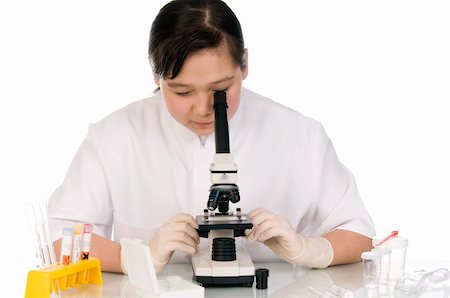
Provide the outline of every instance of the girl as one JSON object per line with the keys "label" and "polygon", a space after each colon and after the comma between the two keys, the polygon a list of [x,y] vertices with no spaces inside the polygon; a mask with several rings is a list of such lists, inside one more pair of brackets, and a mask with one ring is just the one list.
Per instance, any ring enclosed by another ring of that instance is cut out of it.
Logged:
{"label": "girl", "polygon": [[249,71],[248,56],[238,19],[224,2],[217,0],[175,0],[163,7],[152,24],[149,45],[149,59],[158,89],[154,96],[131,104],[90,127],[88,135],[74,158],[64,182],[53,194],[49,203],[49,214],[53,237],[61,238],[62,228],[80,222],[94,223],[91,254],[101,260],[103,271],[126,272],[126,268],[121,267],[121,250],[118,240],[122,237],[143,239],[148,242],[157,272],[161,271],[169,261],[186,261],[186,257],[199,251],[200,240],[196,230],[197,224],[193,216],[201,213],[206,206],[210,185],[209,166],[214,156],[214,126],[213,93],[225,89],[227,96],[231,152],[239,169],[238,178],[241,200],[238,204],[244,212],[248,212],[254,228],[246,231],[246,250],[255,262],[284,260],[292,263],[319,268],[339,264],[360,261],[361,252],[371,249],[370,237],[374,235],[373,223],[359,195],[352,174],[338,161],[332,144],[319,123],[241,86]]}

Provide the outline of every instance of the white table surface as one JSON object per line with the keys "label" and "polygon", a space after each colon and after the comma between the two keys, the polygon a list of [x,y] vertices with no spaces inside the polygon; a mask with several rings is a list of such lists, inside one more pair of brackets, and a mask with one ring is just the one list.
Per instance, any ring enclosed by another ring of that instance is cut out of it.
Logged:
{"label": "white table surface", "polygon": [[[255,268],[265,268],[269,269],[268,289],[264,290],[255,289],[256,281],[252,288],[239,287],[223,288],[205,288],[205,297],[219,298],[224,297],[230,298],[243,297],[261,298],[266,297],[308,297],[306,290],[309,286],[318,289],[324,289],[333,284],[351,290],[355,295],[355,297],[394,297],[393,286],[389,289],[383,289],[383,293],[372,293],[363,287],[362,272],[362,263],[336,266],[321,270],[317,269],[310,269],[300,266],[296,266],[286,263],[264,263],[260,264],[255,264]],[[83,286],[63,292],[63,297],[144,297],[137,288],[129,284],[127,275],[108,273],[103,273],[103,286],[91,285],[87,285]],[[158,278],[163,278],[166,276],[177,275],[187,280],[191,280],[193,275],[191,264],[170,264],[166,269]],[[415,263],[406,267],[408,273],[420,269],[425,269],[430,270],[448,266],[447,262],[441,263]]]}

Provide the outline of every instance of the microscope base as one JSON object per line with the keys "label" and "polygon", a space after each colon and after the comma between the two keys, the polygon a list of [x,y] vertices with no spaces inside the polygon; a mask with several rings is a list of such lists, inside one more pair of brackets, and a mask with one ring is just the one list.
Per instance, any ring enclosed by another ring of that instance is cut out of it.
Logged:
{"label": "microscope base", "polygon": [[201,276],[194,276],[194,280],[199,283],[205,288],[210,287],[252,287],[254,282],[254,275],[250,276],[228,277],[223,277]]}
{"label": "microscope base", "polygon": [[255,268],[248,253],[241,251],[236,251],[236,260],[232,261],[217,261],[211,260],[211,252],[205,252],[192,256],[192,263],[194,275],[194,279],[204,287],[226,287],[230,286],[241,287],[252,287],[254,280]]}

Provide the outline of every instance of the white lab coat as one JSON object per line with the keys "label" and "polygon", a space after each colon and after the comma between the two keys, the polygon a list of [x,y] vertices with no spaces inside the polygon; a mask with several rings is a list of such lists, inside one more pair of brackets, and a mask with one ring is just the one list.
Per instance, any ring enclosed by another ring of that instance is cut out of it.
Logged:
{"label": "white lab coat", "polygon": [[[194,216],[202,214],[209,194],[210,180],[209,165],[213,162],[215,150],[214,135],[208,136],[203,146],[197,135],[180,124],[169,114],[160,93],[153,96],[131,104],[90,126],[88,135],[79,149],[62,184],[50,198],[48,211],[53,239],[60,238],[63,227],[79,222],[93,223],[95,233],[118,241],[122,237],[150,240],[158,228],[178,212],[185,212]],[[374,235],[374,225],[360,197],[352,174],[338,160],[332,144],[319,123],[277,103],[243,88],[239,107],[233,118],[229,120],[230,148],[238,168],[238,185],[242,200],[236,204],[230,204],[230,208],[241,207],[243,214],[261,206],[282,216],[303,236],[319,236],[335,229],[345,229],[370,237]],[[261,243],[248,243],[243,239],[238,246],[243,244],[255,262],[279,260],[277,256]],[[180,262],[187,257],[177,252],[171,260]]]}

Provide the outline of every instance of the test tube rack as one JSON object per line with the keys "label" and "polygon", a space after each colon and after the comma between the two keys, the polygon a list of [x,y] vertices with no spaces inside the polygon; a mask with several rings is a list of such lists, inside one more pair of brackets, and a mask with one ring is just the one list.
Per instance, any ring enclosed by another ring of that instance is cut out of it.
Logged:
{"label": "test tube rack", "polygon": [[95,258],[91,258],[88,260],[84,260],[67,265],[54,265],[38,270],[30,270],[28,273],[25,297],[50,297],[51,293],[57,291],[58,289],[62,291],[88,283],[102,285],[102,278],[101,274],[100,261]]}

